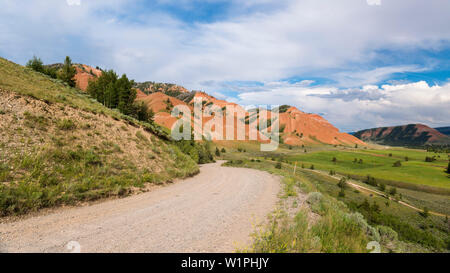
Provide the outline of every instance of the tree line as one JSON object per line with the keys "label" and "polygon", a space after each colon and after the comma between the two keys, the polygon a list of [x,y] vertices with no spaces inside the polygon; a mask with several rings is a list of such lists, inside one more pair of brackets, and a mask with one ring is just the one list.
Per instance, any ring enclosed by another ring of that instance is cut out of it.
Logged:
{"label": "tree line", "polygon": [[71,58],[68,56],[65,57],[64,63],[61,68],[50,66],[45,66],[40,58],[33,56],[33,58],[27,62],[26,66],[38,72],[45,74],[54,79],[59,79],[67,84],[72,87],[75,87],[76,83],[74,77],[76,74],[76,70],[72,63]]}
{"label": "tree line", "polygon": [[102,75],[97,79],[89,81],[87,92],[94,98],[108,108],[117,109],[123,114],[132,116],[142,121],[153,122],[154,113],[151,108],[150,110],[145,103],[135,101],[137,92],[133,87],[135,83],[127,78],[126,74],[124,74],[119,78],[117,74],[112,70],[102,71]]}
{"label": "tree line", "polygon": [[[120,78],[113,70],[103,71],[101,76],[94,80],[89,81],[87,92],[94,98],[108,108],[117,109],[122,113],[133,117],[141,121],[153,123],[154,112],[150,109],[142,102],[135,102],[136,96],[136,91],[133,87],[135,84],[133,80],[129,80],[124,73]],[[66,57],[62,66],[46,66],[40,58],[35,56],[27,62],[26,66],[38,72],[45,74],[52,78],[61,80],[71,87],[75,87],[76,83],[74,78],[76,74],[76,69],[69,56]]]}

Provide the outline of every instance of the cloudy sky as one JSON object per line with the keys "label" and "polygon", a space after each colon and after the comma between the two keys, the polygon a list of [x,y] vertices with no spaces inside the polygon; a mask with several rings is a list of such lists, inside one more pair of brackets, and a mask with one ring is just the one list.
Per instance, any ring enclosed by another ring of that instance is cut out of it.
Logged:
{"label": "cloudy sky", "polygon": [[185,0],[19,0],[0,0],[0,56],[22,64],[35,55],[47,63],[61,62],[67,54],[76,62],[114,70],[138,81],[152,81],[176,83],[190,89],[203,90],[219,98],[226,99],[245,105],[256,104],[291,104],[304,111],[321,114],[341,130],[350,131],[373,127],[411,123],[424,123],[431,126],[450,126],[450,1],[446,0]]}

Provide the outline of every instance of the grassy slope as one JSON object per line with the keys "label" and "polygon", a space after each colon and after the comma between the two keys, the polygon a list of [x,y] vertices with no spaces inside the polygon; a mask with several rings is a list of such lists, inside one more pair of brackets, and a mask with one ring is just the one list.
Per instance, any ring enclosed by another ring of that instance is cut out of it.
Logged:
{"label": "grassy slope", "polygon": [[[375,229],[368,226],[365,220],[358,215],[351,212],[346,205],[331,197],[319,194],[319,199],[311,198],[311,195],[317,195],[318,189],[314,184],[307,180],[299,173],[292,175],[292,170],[287,165],[279,169],[275,168],[275,163],[263,160],[259,162],[246,160],[240,161],[235,158],[243,158],[243,154],[227,153],[225,157],[235,159],[226,163],[227,166],[254,168],[269,172],[284,177],[283,182],[282,202],[289,203],[278,208],[270,217],[268,225],[255,233],[253,245],[248,249],[240,250],[247,252],[266,253],[264,252],[285,253],[364,253],[369,252],[366,248],[368,242],[374,239],[371,232]],[[302,198],[297,199],[300,193],[305,194],[310,193],[306,206],[300,206],[299,202]],[[285,202],[292,198],[294,198],[294,202]],[[311,215],[315,215],[316,220],[312,220]],[[287,211],[293,210],[294,214]]]}
{"label": "grassy slope", "polygon": [[[353,174],[363,176],[370,175],[376,178],[405,182],[439,188],[450,189],[450,185],[448,175],[444,171],[447,164],[448,155],[444,153],[437,154],[419,150],[405,149],[370,150],[360,149],[351,149],[353,150],[329,151],[323,151],[293,155],[289,157],[291,160],[309,164],[314,164],[317,169],[332,170],[346,174]],[[430,163],[424,161],[425,157],[434,155],[441,156],[435,161]],[[402,165],[401,167],[393,167],[393,163],[400,160]],[[352,162],[355,158],[364,160],[362,164]],[[337,157],[337,163],[332,162],[333,157]],[[391,153],[392,157],[387,156]],[[406,156],[409,160],[405,161]]]}
{"label": "grassy slope", "polygon": [[171,142],[162,140],[148,131],[163,135],[162,131],[156,126],[142,123],[105,107],[80,91],[66,86],[60,82],[1,58],[0,60],[0,216],[24,213],[46,207],[69,204],[113,196],[123,196],[135,192],[147,190],[147,185],[164,183],[178,177],[186,177],[198,172],[198,166],[190,157],[185,155]]}
{"label": "grassy slope", "polygon": [[[224,143],[227,150],[222,156],[227,159],[233,160],[233,166],[256,168],[276,173],[288,178],[293,178],[294,183],[299,186],[299,191],[306,192],[318,191],[331,198],[330,204],[340,208],[341,212],[355,211],[364,214],[368,222],[375,227],[380,225],[392,227],[398,233],[398,239],[381,238],[384,251],[407,252],[442,251],[448,248],[448,244],[450,240],[448,224],[443,217],[433,216],[425,218],[416,211],[379,196],[371,196],[370,193],[358,192],[350,188],[345,191],[345,197],[339,197],[340,189],[337,185],[338,179],[325,175],[319,174],[308,169],[310,165],[305,163],[305,170],[298,163],[296,175],[292,175],[294,167],[293,162],[288,163],[282,163],[282,169],[275,168],[279,158],[291,159],[304,154],[303,149],[290,150],[283,146],[274,153],[263,153],[259,152],[256,145],[246,144],[247,153],[236,152],[236,145]],[[265,231],[257,236],[257,250],[264,251],[271,251],[287,244],[286,251],[297,252],[306,251],[300,247],[288,247],[293,240],[311,242],[307,232],[301,229],[302,223],[309,220],[303,218],[304,211],[299,210],[300,216],[291,218],[286,225],[284,218],[277,221],[277,228],[273,231],[271,226]],[[435,211],[448,214],[449,196],[439,195],[399,188],[397,192],[402,195],[402,200],[419,207],[426,207]],[[374,213],[363,210],[358,206],[366,199],[372,204],[376,202],[381,209],[380,213]],[[328,216],[328,222],[321,222],[326,225],[332,225],[336,222],[335,228],[339,229],[339,212],[335,211]],[[312,150],[319,152],[340,152],[331,147],[319,147],[315,148],[307,147],[308,153]],[[346,244],[346,237],[329,238],[336,243],[335,247],[326,251],[336,250],[338,244]],[[423,151],[409,150],[409,158],[422,158]],[[336,200],[342,201],[347,204],[347,208],[340,206]],[[389,154],[389,151],[367,151],[363,152],[371,153],[376,152]],[[403,155],[405,149],[398,149],[399,156]],[[332,163],[328,153],[325,161]],[[354,250],[358,248],[356,243],[352,248]],[[364,187],[372,187],[365,184]],[[353,163],[348,166],[354,167]],[[396,152],[392,152],[394,157]],[[359,241],[361,245],[364,241]]]}

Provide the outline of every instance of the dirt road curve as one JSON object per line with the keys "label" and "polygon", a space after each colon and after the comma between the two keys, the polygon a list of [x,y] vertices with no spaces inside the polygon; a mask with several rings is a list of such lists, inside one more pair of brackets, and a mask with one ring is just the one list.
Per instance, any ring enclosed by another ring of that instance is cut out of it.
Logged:
{"label": "dirt road curve", "polygon": [[200,175],[150,192],[122,199],[108,201],[90,206],[62,209],[48,215],[42,215],[14,222],[0,224],[0,252],[70,252],[66,245],[72,241],[78,242],[81,247],[81,252],[227,252],[234,251],[236,246],[242,247],[250,242],[249,234],[253,231],[252,224],[264,220],[266,216],[275,206],[280,185],[278,178],[257,170],[220,167],[220,162],[202,166]]}

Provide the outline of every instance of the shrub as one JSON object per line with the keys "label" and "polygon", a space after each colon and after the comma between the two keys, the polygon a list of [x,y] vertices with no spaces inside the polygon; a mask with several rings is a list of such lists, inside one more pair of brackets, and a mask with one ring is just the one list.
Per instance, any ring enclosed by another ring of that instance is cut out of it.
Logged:
{"label": "shrub", "polygon": [[315,169],[314,166],[315,165],[311,165],[310,169],[313,170]]}
{"label": "shrub", "polygon": [[396,195],[397,191],[395,187],[392,187],[389,192],[391,195]]}
{"label": "shrub", "polygon": [[275,168],[280,169],[282,168],[282,164],[279,162],[277,162],[275,166]]}
{"label": "shrub", "polygon": [[76,129],[76,125],[72,120],[68,119],[62,119],[57,122],[57,127],[61,130],[72,130]]}
{"label": "shrub", "polygon": [[344,188],[341,188],[341,190],[338,195],[340,197],[345,197],[345,193]]}
{"label": "shrub", "polygon": [[401,167],[402,165],[400,161],[395,161],[397,162],[393,163],[393,167]]}
{"label": "shrub", "polygon": [[226,153],[226,152],[225,148],[222,148],[221,151],[221,153]]}
{"label": "shrub", "polygon": [[24,125],[31,128],[37,128],[41,130],[46,130],[46,128],[48,124],[47,119],[43,116],[36,116],[27,111],[25,113],[24,111],[24,116],[25,120]]}
{"label": "shrub", "polygon": [[43,63],[41,59],[35,56],[33,56],[33,58],[27,62],[26,66],[38,72],[44,73],[44,67]]}
{"label": "shrub", "polygon": [[398,239],[398,233],[391,228],[386,226],[381,226],[383,225],[377,227],[378,234],[379,232],[381,242],[385,244],[391,242],[397,241]]}
{"label": "shrub", "polygon": [[384,183],[380,183],[378,187],[380,191],[383,191],[383,193],[386,189],[386,185]]}
{"label": "shrub", "polygon": [[308,194],[306,202],[310,205],[312,211],[319,214],[323,214],[324,212],[324,208],[322,203],[324,198],[323,199],[323,195],[319,192],[312,192]]}
{"label": "shrub", "polygon": [[429,215],[429,211],[428,207],[424,207],[423,212],[420,214],[425,218],[427,218]]}
{"label": "shrub", "polygon": [[136,133],[136,137],[140,140],[147,144],[151,143],[150,142],[148,138],[140,131],[137,131]]}
{"label": "shrub", "polygon": [[358,212],[353,212],[355,213],[346,214],[346,217],[350,220],[355,222],[371,239],[379,242],[380,240],[380,236],[377,230],[373,227],[368,224],[366,220],[362,214]]}
{"label": "shrub", "polygon": [[220,151],[216,146],[215,154],[218,158],[219,157],[221,156]]}
{"label": "shrub", "polygon": [[431,157],[426,156],[428,157],[425,158],[425,162],[432,162],[436,160],[436,157],[435,156]]}
{"label": "shrub", "polygon": [[338,183],[338,187],[342,189],[345,189],[347,186],[346,178],[343,177],[343,179],[342,177]]}
{"label": "shrub", "polygon": [[155,114],[153,110],[148,108],[147,104],[143,103],[145,102],[139,101],[141,102],[135,102],[133,105],[133,109],[131,115],[137,119],[141,121],[143,121],[153,123]]}
{"label": "shrub", "polygon": [[369,175],[367,175],[367,177],[365,181],[364,182],[369,185],[373,186],[377,186],[378,185],[375,178]]}

